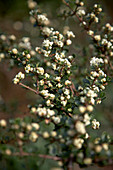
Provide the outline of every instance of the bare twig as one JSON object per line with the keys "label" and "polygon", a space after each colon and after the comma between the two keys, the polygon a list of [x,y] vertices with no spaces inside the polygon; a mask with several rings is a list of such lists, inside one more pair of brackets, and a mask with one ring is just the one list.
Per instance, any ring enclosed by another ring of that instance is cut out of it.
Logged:
{"label": "bare twig", "polygon": [[37,94],[39,94],[39,91],[35,90],[28,86],[22,83],[20,83],[18,84],[22,86],[23,87],[24,87],[29,90],[36,93]]}
{"label": "bare twig", "polygon": [[12,155],[17,156],[37,156],[41,158],[47,159],[51,159],[57,161],[62,160],[60,157],[48,155],[39,154],[37,155],[32,153],[22,152],[17,152]]}

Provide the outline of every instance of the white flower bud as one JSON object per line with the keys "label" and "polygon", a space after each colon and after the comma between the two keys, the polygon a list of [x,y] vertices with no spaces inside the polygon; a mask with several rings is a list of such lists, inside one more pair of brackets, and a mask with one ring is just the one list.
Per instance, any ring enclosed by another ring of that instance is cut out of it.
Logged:
{"label": "white flower bud", "polygon": [[7,124],[6,120],[2,119],[1,121],[0,119],[0,126],[2,127],[6,127],[7,125]]}
{"label": "white flower bud", "polygon": [[15,48],[12,49],[13,54],[15,54],[15,56],[18,52],[19,51]]}

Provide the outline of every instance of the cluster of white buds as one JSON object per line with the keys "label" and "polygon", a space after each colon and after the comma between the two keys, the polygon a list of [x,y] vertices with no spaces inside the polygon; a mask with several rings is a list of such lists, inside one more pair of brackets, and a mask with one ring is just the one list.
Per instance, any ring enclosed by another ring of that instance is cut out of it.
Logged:
{"label": "cluster of white buds", "polygon": [[113,47],[112,42],[104,38],[103,40],[102,38],[101,44],[107,47],[107,49],[111,49],[109,48],[113,49]]}
{"label": "cluster of white buds", "polygon": [[92,18],[97,24],[99,21],[98,17],[96,17],[96,16],[93,11],[92,13],[87,16],[90,16],[91,20]]}
{"label": "cluster of white buds", "polygon": [[29,64],[27,64],[25,68],[25,72],[27,73],[35,71],[34,70],[34,68]]}
{"label": "cluster of white buds", "polygon": [[86,13],[84,9],[80,9],[77,11],[77,15],[79,15],[81,17],[85,15]]}
{"label": "cluster of white buds", "polygon": [[42,46],[47,48],[48,51],[48,49],[52,49],[53,42],[52,42],[47,39],[45,40],[44,40],[42,45],[44,45]]}
{"label": "cluster of white buds", "polygon": [[67,31],[66,34],[68,38],[73,37],[71,38],[75,38],[75,36],[73,32],[71,31]]}
{"label": "cluster of white buds", "polygon": [[39,23],[39,24],[48,25],[49,24],[49,20],[48,19],[45,15],[41,14],[39,14],[38,16],[37,14],[37,19]]}
{"label": "cluster of white buds", "polygon": [[48,97],[52,100],[54,100],[55,96],[55,95],[51,93],[50,94],[48,90],[44,90],[40,91],[40,94],[46,98]]}
{"label": "cluster of white buds", "polygon": [[83,120],[85,124],[85,126],[88,126],[90,123],[90,119],[91,119],[88,113],[85,113],[84,118],[84,120]]}
{"label": "cluster of white buds", "polygon": [[81,138],[75,138],[73,141],[74,146],[78,149],[81,149],[84,142],[85,141]]}
{"label": "cluster of white buds", "polygon": [[18,47],[24,49],[31,50],[31,45],[30,38],[28,37],[23,37],[18,45]]}
{"label": "cluster of white buds", "polygon": [[99,129],[100,125],[100,124],[95,118],[92,122],[92,128],[95,129]]}
{"label": "cluster of white buds", "polygon": [[93,66],[99,66],[99,64],[103,64],[104,62],[105,61],[101,58],[93,57],[90,61],[90,65]]}
{"label": "cluster of white buds", "polygon": [[[54,116],[55,115],[55,111],[50,109],[48,109],[44,107],[43,108],[39,107],[35,110],[35,114],[36,112],[40,117],[44,117],[49,118]],[[32,113],[32,109],[31,107],[31,111]]]}
{"label": "cluster of white buds", "polygon": [[37,142],[36,141],[38,138],[39,137],[37,133],[32,131],[29,136],[29,140],[33,142]]}
{"label": "cluster of white buds", "polygon": [[19,72],[15,77],[13,80],[14,84],[16,84],[20,82],[21,80],[25,78],[25,74],[21,72]]}
{"label": "cluster of white buds", "polygon": [[53,28],[50,28],[46,26],[42,28],[42,31],[43,35],[50,36],[51,32],[52,34]]}
{"label": "cluster of white buds", "polygon": [[107,28],[111,33],[113,30],[113,26],[110,25],[110,23],[107,23],[104,28],[105,30]]}
{"label": "cluster of white buds", "polygon": [[101,40],[101,36],[99,35],[95,35],[94,38],[96,41],[100,41]]}
{"label": "cluster of white buds", "polygon": [[[84,99],[85,101],[86,99],[87,98],[89,98],[89,103],[93,105],[95,104],[95,98],[97,98],[97,96],[98,96],[96,91],[94,91],[96,90],[91,87],[86,87],[83,91],[83,95],[84,93],[86,97],[85,99],[85,96]],[[84,101],[83,101],[83,102],[84,102]]]}
{"label": "cluster of white buds", "polygon": [[60,116],[53,116],[52,119],[55,124],[59,124],[61,121],[61,120]]}
{"label": "cluster of white buds", "polygon": [[45,74],[44,73],[44,69],[41,67],[36,67],[36,72],[41,75]]}

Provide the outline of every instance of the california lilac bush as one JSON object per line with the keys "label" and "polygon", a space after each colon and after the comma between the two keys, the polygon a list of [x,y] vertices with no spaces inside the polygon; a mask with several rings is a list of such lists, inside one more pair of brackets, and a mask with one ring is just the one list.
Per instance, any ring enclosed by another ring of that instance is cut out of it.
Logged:
{"label": "california lilac bush", "polygon": [[[83,75],[79,74],[79,66],[76,59],[77,53],[71,52],[71,46],[73,43],[73,39],[76,39],[76,35],[69,29],[65,28],[63,33],[61,33],[51,26],[51,23],[46,14],[42,12],[37,3],[32,0],[28,0],[28,6],[30,9],[30,20],[32,24],[40,30],[40,33],[43,38],[41,45],[34,48],[31,43],[30,38],[24,37],[18,41],[14,35],[7,36],[3,34],[0,35],[0,61],[2,62],[8,60],[11,67],[17,66],[23,68],[13,79],[13,83],[17,86],[19,85],[28,90],[36,94],[38,100],[35,103],[28,106],[31,115],[20,118],[12,119],[7,122],[4,119],[0,120],[0,142],[1,140],[0,151],[1,159],[8,161],[8,159],[16,159],[15,160],[29,158],[30,161],[34,160],[35,164],[34,169],[40,169],[45,159],[55,162],[51,164],[51,169],[56,166],[60,169],[66,169],[70,170],[74,168],[74,163],[76,163],[81,167],[87,167],[95,164],[104,166],[113,163],[113,154],[112,149],[113,139],[106,133],[102,133],[101,137],[97,132],[102,123],[95,119],[95,105],[101,104],[105,96],[104,90],[111,81],[113,74],[113,27],[108,23],[98,28],[97,26],[101,21],[101,17],[102,9],[98,3],[93,6],[91,11],[88,12],[84,2],[80,0],[63,0],[63,4],[65,5],[65,10],[60,15],[64,18],[72,18],[74,23],[75,22],[79,23],[81,31],[84,31],[89,38],[89,44],[92,49],[89,58],[84,58],[88,64],[88,68],[83,62],[83,66],[86,70]],[[96,137],[92,134],[95,133]],[[3,142],[5,139],[7,142]]]}

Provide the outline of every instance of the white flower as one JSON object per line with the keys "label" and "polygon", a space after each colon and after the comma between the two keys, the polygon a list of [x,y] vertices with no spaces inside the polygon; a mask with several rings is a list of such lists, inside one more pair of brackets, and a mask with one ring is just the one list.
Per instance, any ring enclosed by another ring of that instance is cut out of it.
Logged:
{"label": "white flower", "polygon": [[56,77],[55,80],[59,82],[60,82],[61,78],[62,77]]}
{"label": "white flower", "polygon": [[106,39],[102,39],[102,42],[100,42],[104,45],[107,45],[108,41]]}
{"label": "white flower", "polygon": [[12,49],[13,54],[15,54],[15,56],[18,52],[19,51],[15,48]]}
{"label": "white flower", "polygon": [[94,38],[96,41],[100,41],[101,40],[101,36],[99,35],[95,35]]}
{"label": "white flower", "polygon": [[95,118],[92,122],[92,128],[95,129],[99,129],[100,125],[100,124]]}
{"label": "white flower", "polygon": [[37,68],[37,73],[43,75],[44,73],[44,69],[41,67],[37,67],[36,70]]}
{"label": "white flower", "polygon": [[65,81],[65,85],[70,85],[71,83],[71,81],[67,80]]}
{"label": "white flower", "polygon": [[44,131],[46,132],[42,132],[44,133],[42,134],[44,138],[49,138],[49,136],[50,136],[48,132]]}
{"label": "white flower", "polygon": [[49,87],[53,87],[52,83],[49,81],[47,81],[47,83]]}
{"label": "white flower", "polygon": [[52,32],[53,29],[48,27],[43,27],[42,30],[43,34],[49,36]]}
{"label": "white flower", "polygon": [[62,96],[59,98],[63,101],[65,98],[66,97]]}
{"label": "white flower", "polygon": [[84,120],[85,126],[88,126],[90,123],[90,118],[88,114],[86,113],[84,116]]}
{"label": "white flower", "polygon": [[65,97],[69,100],[70,99],[70,95],[68,95]]}
{"label": "white flower", "polygon": [[18,78],[14,78],[13,80],[14,84],[15,84],[19,83],[19,79]]}
{"label": "white flower", "polygon": [[43,46],[48,48],[51,49],[53,44],[53,42],[52,42],[47,39],[43,41]]}
{"label": "white flower", "polygon": [[19,72],[15,77],[13,80],[14,84],[20,83],[19,82],[20,80],[25,78],[25,74],[24,74],[21,72]]}
{"label": "white flower", "polygon": [[67,33],[66,33],[68,37],[68,38],[73,37],[74,39],[75,36],[73,32],[71,31],[67,31]]}
{"label": "white flower", "polygon": [[50,117],[55,115],[55,111],[53,110],[47,109],[47,113],[49,116]]}
{"label": "white flower", "polygon": [[90,30],[86,33],[89,33],[87,34],[91,36],[94,35],[94,32],[91,30]]}
{"label": "white flower", "polygon": [[38,138],[38,134],[35,132],[31,132],[30,136],[29,137],[29,138],[32,142],[36,142],[37,138]]}
{"label": "white flower", "polygon": [[70,93],[69,89],[64,89],[64,93],[65,95],[69,95]]}
{"label": "white flower", "polygon": [[84,113],[86,111],[86,107],[84,106],[79,106],[79,109],[80,113]]}
{"label": "white flower", "polygon": [[38,115],[42,117],[42,116],[46,116],[47,115],[47,111],[46,108],[39,108],[37,109]]}
{"label": "white flower", "polygon": [[38,22],[41,24],[43,24],[47,25],[49,20],[48,19],[45,15],[39,14],[41,15],[37,15]]}
{"label": "white flower", "polygon": [[75,125],[75,127],[78,133],[85,134],[86,132],[84,123],[80,122],[82,121],[77,121]]}
{"label": "white flower", "polygon": [[67,40],[66,41],[66,45],[71,45],[72,43],[73,42],[69,39]]}
{"label": "white flower", "polygon": [[44,85],[44,80],[40,80],[39,82],[41,86]]}
{"label": "white flower", "polygon": [[43,90],[39,92],[43,95],[43,96],[48,97],[49,95],[48,91],[49,92],[48,90]]}
{"label": "white flower", "polygon": [[47,106],[50,106],[51,105],[51,101],[49,100],[46,101]]}
{"label": "white flower", "polygon": [[52,67],[55,71],[56,69],[56,64],[54,63],[52,63]]}
{"label": "white flower", "polygon": [[97,97],[97,95],[94,91],[90,89],[89,91],[88,89],[87,96],[90,97]]}
{"label": "white flower", "polygon": [[78,15],[80,16],[84,16],[86,14],[85,11],[86,10],[79,9],[77,12]]}
{"label": "white flower", "polygon": [[6,36],[2,34],[1,36],[0,34],[0,39],[4,41],[6,40]]}
{"label": "white flower", "polygon": [[105,83],[106,82],[106,78],[104,78],[100,80],[102,81],[100,82]]}
{"label": "white flower", "polygon": [[69,69],[71,66],[71,64],[67,58],[65,59],[65,63],[68,67]]}
{"label": "white flower", "polygon": [[0,122],[0,126],[2,127],[6,127],[7,125],[7,123],[5,119],[1,119]]}
{"label": "white flower", "polygon": [[4,53],[0,53],[0,62],[4,57],[5,59],[5,54]]}
{"label": "white flower", "polygon": [[92,159],[90,158],[85,158],[84,160],[84,164],[88,165],[92,164]]}
{"label": "white flower", "polygon": [[99,75],[96,71],[92,71],[91,74],[93,77],[98,77]]}
{"label": "white flower", "polygon": [[61,104],[65,107],[67,103],[67,100],[63,100],[65,101],[61,101]]}
{"label": "white flower", "polygon": [[95,17],[95,22],[98,23],[99,22],[99,18],[97,17]]}
{"label": "white flower", "polygon": [[49,94],[50,99],[54,100],[55,96],[54,94]]}
{"label": "white flower", "polygon": [[101,85],[100,87],[103,91],[105,88],[105,86]]}
{"label": "white flower", "polygon": [[93,110],[93,106],[92,105],[88,105],[87,107],[87,111],[92,112]]}
{"label": "white flower", "polygon": [[37,130],[40,128],[39,124],[37,123],[31,123],[31,126]]}
{"label": "white flower", "polygon": [[53,116],[52,118],[54,122],[54,123],[59,124],[61,120],[60,121],[60,117],[57,117]]}
{"label": "white flower", "polygon": [[81,148],[83,143],[84,143],[84,140],[80,138],[75,138],[73,141],[74,146],[76,146],[76,148],[80,149]]}
{"label": "white flower", "polygon": [[56,86],[59,88],[60,88],[64,85],[61,85],[59,82]]}
{"label": "white flower", "polygon": [[103,64],[104,62],[105,61],[101,58],[99,58],[93,57],[90,61],[90,65],[93,66],[98,66],[99,64]]}
{"label": "white flower", "polygon": [[45,73],[45,77],[48,78],[51,76],[47,73]]}
{"label": "white flower", "polygon": [[15,35],[11,35],[10,34],[9,39],[15,41],[16,39]]}
{"label": "white flower", "polygon": [[27,73],[32,72],[34,70],[33,67],[32,68],[30,64],[28,64],[27,66],[26,64],[25,71]]}
{"label": "white flower", "polygon": [[90,104],[94,105],[95,104],[95,100],[92,96],[90,99]]}

